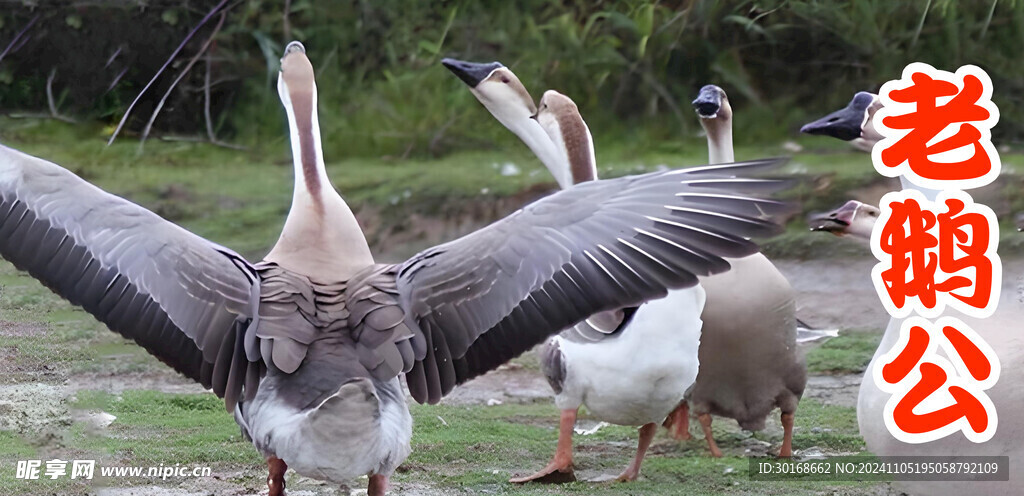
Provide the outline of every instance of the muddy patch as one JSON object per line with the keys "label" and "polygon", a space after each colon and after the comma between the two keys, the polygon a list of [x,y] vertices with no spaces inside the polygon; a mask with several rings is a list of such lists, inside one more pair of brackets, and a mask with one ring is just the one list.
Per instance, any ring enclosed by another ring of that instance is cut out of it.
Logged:
{"label": "muddy patch", "polygon": [[841,375],[812,376],[808,378],[807,386],[803,395],[804,399],[812,398],[826,405],[856,408],[857,399],[862,378],[862,374],[845,374]]}
{"label": "muddy patch", "polygon": [[773,260],[774,264],[786,277],[797,292],[797,317],[817,328],[839,328],[841,333],[852,330],[883,330],[889,321],[889,316],[881,304],[871,280],[871,269],[878,261],[867,256],[863,258],[845,258],[841,260],[822,259],[808,260]]}
{"label": "muddy patch", "polygon": [[539,372],[514,364],[500,367],[485,375],[459,386],[449,395],[442,400],[442,404],[455,405],[492,405],[506,403],[530,403],[540,401],[553,401],[553,393],[550,386]]}

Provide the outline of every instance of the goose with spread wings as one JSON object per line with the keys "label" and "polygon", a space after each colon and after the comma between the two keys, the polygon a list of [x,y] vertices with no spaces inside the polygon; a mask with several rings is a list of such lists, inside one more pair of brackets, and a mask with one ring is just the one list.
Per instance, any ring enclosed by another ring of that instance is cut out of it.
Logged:
{"label": "goose with spread wings", "polygon": [[536,202],[487,227],[396,264],[376,263],[353,213],[328,180],[322,152],[313,69],[301,43],[292,42],[282,58],[277,88],[288,118],[295,176],[292,204],[278,241],[262,261],[252,263],[233,251],[202,238],[137,205],[101,190],[59,166],[0,145],[0,255],[181,373],[222,397],[244,433],[268,461],[270,495],[282,495],[286,467],[306,476],[339,483],[369,474],[369,495],[384,494],[388,477],[409,454],[412,421],[399,380],[402,374],[415,401],[436,403],[457,385],[490,370],[588,316],[662,297],[668,290],[696,285],[697,277],[728,270],[724,257],[741,257],[758,251],[751,238],[775,233],[779,226],[758,212],[781,182],[757,176],[777,163],[770,160],[654,173],[578,185]]}

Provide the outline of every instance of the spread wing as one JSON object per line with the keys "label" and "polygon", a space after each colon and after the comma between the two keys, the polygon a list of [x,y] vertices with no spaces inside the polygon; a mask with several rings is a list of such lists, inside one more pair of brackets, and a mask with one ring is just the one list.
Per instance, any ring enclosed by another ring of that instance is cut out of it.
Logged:
{"label": "spread wing", "polygon": [[118,333],[132,339],[162,361],[225,398],[230,410],[241,395],[252,396],[264,368],[253,331],[259,297],[259,282],[254,268],[237,254],[193,234],[128,201],[105,192],[55,164],[0,146],[0,255],[45,284],[56,293],[84,309]]}
{"label": "spread wing", "polygon": [[729,264],[722,257],[738,258],[757,252],[758,246],[747,238],[774,234],[779,229],[770,217],[789,208],[786,204],[757,196],[780,189],[782,182],[748,176],[778,165],[781,161],[771,160],[670,171],[580,184],[540,200],[498,222],[462,238],[424,251],[406,262],[397,271],[397,295],[413,337],[397,344],[403,357],[414,351],[415,361],[404,361],[410,393],[419,401],[436,402],[454,386],[490,370],[536,345],[544,338],[599,312],[631,306],[666,295],[667,290],[696,285],[698,277],[728,270]]}

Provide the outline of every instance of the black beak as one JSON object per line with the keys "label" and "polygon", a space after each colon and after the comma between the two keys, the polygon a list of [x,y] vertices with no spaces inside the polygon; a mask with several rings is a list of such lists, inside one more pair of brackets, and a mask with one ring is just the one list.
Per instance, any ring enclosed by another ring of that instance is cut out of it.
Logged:
{"label": "black beak", "polygon": [[500,62],[485,63],[480,63],[468,62],[450,58],[443,58],[441,63],[471,88],[475,88],[480,82],[491,74],[496,69],[504,67]]}
{"label": "black beak", "polygon": [[722,103],[722,90],[718,87],[714,85],[705,85],[700,91],[696,99],[691,102],[698,115],[703,118],[714,118],[720,110]]}
{"label": "black beak", "polygon": [[873,96],[865,92],[858,92],[845,109],[831,113],[822,118],[803,126],[800,132],[809,134],[829,136],[846,141],[850,141],[859,138],[862,134],[862,127],[864,123],[867,109],[873,100]]}
{"label": "black beak", "polygon": [[855,201],[850,201],[840,207],[830,212],[822,213],[813,213],[808,217],[808,221],[811,231],[820,231],[829,232],[838,235],[844,234],[853,218],[860,203]]}

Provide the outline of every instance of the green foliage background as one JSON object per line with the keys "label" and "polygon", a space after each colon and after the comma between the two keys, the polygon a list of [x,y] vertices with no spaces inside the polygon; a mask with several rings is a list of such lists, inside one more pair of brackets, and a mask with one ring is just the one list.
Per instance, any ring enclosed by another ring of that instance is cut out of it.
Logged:
{"label": "green foliage background", "polygon": [[[700,86],[711,82],[725,87],[742,118],[736,120],[738,141],[750,143],[789,136],[801,123],[845,104],[856,90],[876,90],[883,81],[896,78],[907,63],[920,60],[950,71],[968,62],[983,67],[992,76],[1002,117],[996,137],[1006,143],[1023,141],[1024,118],[1024,2],[1017,0],[861,0],[652,1],[648,0],[482,0],[357,0],[351,1],[245,0],[229,3],[226,21],[211,47],[212,115],[219,137],[250,145],[281,136],[283,119],[274,87],[279,55],[288,38],[303,40],[318,73],[322,125],[331,156],[440,156],[457,149],[486,148],[513,138],[496,126],[478,126],[487,117],[461,83],[438,64],[443,55],[479,61],[499,60],[512,68],[538,99],[544,89],[555,88],[575,98],[600,143],[617,142],[628,147],[670,147],[674,139],[698,130],[688,104]],[[53,92],[61,114],[115,125],[135,96],[216,1],[102,0],[76,3],[23,0],[0,4],[0,51],[36,16],[24,39],[0,61],[0,111],[47,112],[46,80],[53,73]],[[155,126],[156,133],[205,134],[203,82],[207,65],[201,61],[173,91]],[[159,98],[211,33],[216,18],[202,28],[138,104],[127,129],[141,131]]]}

